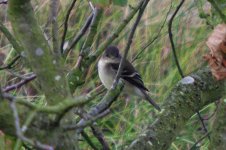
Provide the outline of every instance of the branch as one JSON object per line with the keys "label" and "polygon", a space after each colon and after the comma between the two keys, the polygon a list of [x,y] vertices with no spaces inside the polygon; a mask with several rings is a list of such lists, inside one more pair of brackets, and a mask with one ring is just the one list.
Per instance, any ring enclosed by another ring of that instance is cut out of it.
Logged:
{"label": "branch", "polygon": [[61,51],[61,54],[63,54],[64,48],[63,50],[64,45],[67,32],[68,26],[68,21],[72,10],[75,5],[75,4],[77,0],[73,0],[73,1],[70,6],[67,12],[64,23],[64,29],[62,38],[60,47]]}
{"label": "branch", "polygon": [[[97,29],[100,21],[102,17],[103,11],[103,9],[101,8],[96,7],[93,13],[93,18],[90,26],[89,33],[83,46],[81,51],[80,52],[79,57],[77,61],[75,66],[73,68],[68,75],[70,89],[73,93],[77,86],[76,86],[72,83],[75,83],[79,81],[82,83],[84,82],[85,76],[82,76],[82,74],[87,74],[87,72],[89,68],[90,67],[85,65],[86,63],[87,60],[86,59],[91,50],[91,47],[93,43],[93,41],[97,33]],[[84,64],[84,66],[81,67],[81,64]],[[81,75],[76,75],[79,73]]]}
{"label": "branch", "polygon": [[25,77],[24,79],[17,83],[10,86],[8,86],[2,89],[3,92],[9,92],[9,91],[17,89],[21,87],[31,81],[35,79],[37,77],[35,76],[37,75],[33,74],[29,77]]}
{"label": "branch", "polygon": [[[97,116],[102,113],[106,110],[109,109],[113,102],[116,100],[120,93],[123,87],[123,83],[119,82],[119,84],[117,85],[115,89],[111,89],[107,91],[107,92],[100,102],[95,106],[91,108],[87,115],[91,117],[93,117]],[[87,122],[86,121],[85,119],[81,119],[78,123],[77,126],[79,126],[85,123],[83,122]],[[80,129],[76,131],[79,133],[84,129],[82,128],[80,128]]]}
{"label": "branch", "polygon": [[80,128],[84,128],[91,125],[92,124],[98,119],[102,118],[109,114],[110,112],[110,110],[108,109],[103,112],[97,115],[90,118],[89,117],[87,121],[87,119],[83,122],[79,124],[65,126],[64,129],[67,130],[75,130]]}
{"label": "branch", "polygon": [[146,131],[142,134],[135,140],[131,144],[127,149],[133,150],[138,149],[142,150],[147,149],[157,149],[161,150],[169,148],[172,142],[183,128],[189,119],[196,111],[200,110],[205,106],[217,100],[222,97],[225,93],[224,86],[225,88],[225,81],[216,81],[212,75],[210,69],[205,67],[198,70],[197,72],[185,77],[180,81],[178,83],[173,89],[168,97],[164,100],[164,104],[162,106],[162,111],[153,123],[147,126]]}
{"label": "branch", "polygon": [[78,42],[85,34],[88,29],[88,28],[90,25],[93,18],[93,13],[91,13],[89,17],[87,19],[84,25],[78,33],[70,43],[69,47],[64,50],[64,52],[63,52],[65,57],[67,56],[71,49],[72,50]]}
{"label": "branch", "polygon": [[172,24],[175,17],[179,10],[183,4],[185,0],[181,0],[181,1],[177,7],[175,11],[169,21],[168,27],[168,31],[171,44],[174,58],[179,72],[182,77],[184,77],[183,73],[180,66],[176,53],[175,47],[173,39],[172,28]]}
{"label": "branch", "polygon": [[17,41],[14,37],[3,24],[0,20],[0,31],[5,35],[8,40],[12,45],[13,47],[17,52],[17,53],[21,53],[23,51],[23,47],[20,45],[19,44]]}
{"label": "branch", "polygon": [[89,32],[86,39],[85,43],[83,44],[82,49],[79,56],[78,60],[75,67],[76,68],[80,67],[82,60],[85,56],[86,58],[88,54],[91,50],[91,47],[93,43],[93,41],[97,33],[97,31],[98,25],[101,19],[103,12],[104,11],[100,8],[95,8],[93,12],[93,17],[90,27]]}
{"label": "branch", "polygon": [[17,137],[21,139],[24,142],[26,142],[35,147],[39,149],[48,150],[53,150],[55,149],[51,146],[44,144],[43,144],[36,140],[37,141],[32,141],[32,140],[24,136],[22,131],[21,130],[20,125],[20,121],[17,109],[15,103],[15,97],[12,96],[7,94],[3,94],[3,96],[4,98],[9,100],[11,110],[12,110],[14,118],[16,131]]}
{"label": "branch", "polygon": [[197,145],[207,137],[209,137],[211,133],[212,132],[208,132],[197,141],[196,142],[190,149],[191,150],[196,150],[197,149]]}

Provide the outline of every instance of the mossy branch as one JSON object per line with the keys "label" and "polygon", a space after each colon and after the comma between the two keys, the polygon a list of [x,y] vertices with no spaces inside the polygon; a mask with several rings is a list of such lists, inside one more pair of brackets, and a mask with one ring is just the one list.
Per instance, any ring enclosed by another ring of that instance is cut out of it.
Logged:
{"label": "mossy branch", "polygon": [[50,47],[47,42],[34,16],[34,11],[29,0],[10,0],[8,4],[8,11],[10,20],[12,24],[13,29],[17,39],[24,48],[23,55],[28,61],[29,65],[37,76],[39,83],[40,81],[41,89],[47,98],[48,104],[54,104],[69,96],[69,87],[67,84],[64,73],[62,69],[64,68],[62,64],[60,59],[56,59],[51,51]]}
{"label": "mossy branch", "polygon": [[169,148],[172,142],[173,142],[180,131],[185,125],[191,116],[199,110],[201,110],[204,106],[209,104],[217,100],[223,96],[225,92],[224,90],[225,82],[223,81],[216,81],[213,77],[209,68],[202,68],[191,75],[184,78],[180,81],[178,83],[174,88],[171,93],[165,101],[163,105],[161,106],[162,110],[156,120],[150,125],[148,125],[146,131],[142,134],[135,140],[132,143],[127,149],[132,150],[138,150],[136,149],[145,150],[164,150]]}

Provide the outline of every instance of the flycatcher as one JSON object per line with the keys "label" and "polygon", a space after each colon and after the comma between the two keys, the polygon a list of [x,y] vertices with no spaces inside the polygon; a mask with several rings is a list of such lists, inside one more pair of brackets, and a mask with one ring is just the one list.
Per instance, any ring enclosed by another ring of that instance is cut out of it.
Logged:
{"label": "flycatcher", "polygon": [[[161,110],[159,106],[149,97],[148,93],[148,89],[145,87],[140,75],[139,74],[128,60],[125,60],[124,67],[121,74],[120,78],[124,83],[124,85],[123,92],[128,94],[130,95],[132,94],[142,98],[146,100],[152,104],[156,109],[160,111]],[[117,47],[113,46],[109,46],[105,51],[101,57],[98,63],[98,71],[99,77],[104,86],[108,89],[110,89],[113,83],[117,73],[121,59],[122,58]]]}

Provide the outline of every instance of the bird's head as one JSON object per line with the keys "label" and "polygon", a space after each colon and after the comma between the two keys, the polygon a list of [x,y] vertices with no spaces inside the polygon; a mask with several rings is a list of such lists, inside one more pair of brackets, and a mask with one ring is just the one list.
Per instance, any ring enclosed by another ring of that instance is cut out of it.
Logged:
{"label": "bird's head", "polygon": [[121,54],[120,56],[119,49],[115,46],[110,46],[108,47],[107,47],[102,56],[102,58],[108,60],[109,61],[113,61],[113,63],[116,59],[117,60],[121,59]]}

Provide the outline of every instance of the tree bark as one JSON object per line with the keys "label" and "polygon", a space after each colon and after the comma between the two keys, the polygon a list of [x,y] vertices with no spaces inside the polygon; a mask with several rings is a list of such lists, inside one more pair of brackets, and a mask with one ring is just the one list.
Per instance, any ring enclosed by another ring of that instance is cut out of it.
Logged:
{"label": "tree bark", "polygon": [[20,53],[24,58],[28,60],[29,65],[34,72],[37,76],[38,81],[40,82],[41,90],[45,95],[47,99],[49,105],[55,104],[59,102],[69,96],[70,98],[70,92],[69,87],[67,83],[63,69],[64,69],[62,61],[57,57],[55,57],[48,44],[34,16],[34,12],[30,2],[30,0],[8,0],[8,11],[10,20],[15,34],[17,39],[25,50]]}
{"label": "tree bark", "polygon": [[205,106],[215,101],[220,99],[225,93],[224,89],[225,85],[225,81],[216,81],[212,75],[209,68],[200,68],[197,72],[185,77],[180,81],[178,83],[173,89],[169,96],[167,97],[162,106],[162,110],[155,121],[150,125],[148,125],[145,132],[139,135],[127,148],[129,150],[157,150],[155,149],[161,150],[165,150],[169,148],[182,128],[183,128],[191,116],[201,109]]}

